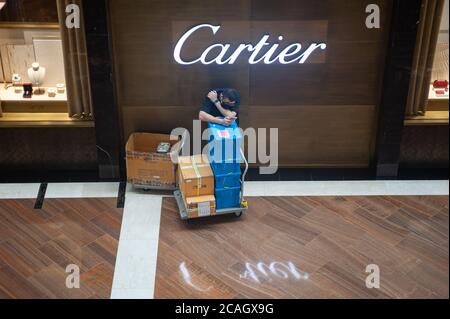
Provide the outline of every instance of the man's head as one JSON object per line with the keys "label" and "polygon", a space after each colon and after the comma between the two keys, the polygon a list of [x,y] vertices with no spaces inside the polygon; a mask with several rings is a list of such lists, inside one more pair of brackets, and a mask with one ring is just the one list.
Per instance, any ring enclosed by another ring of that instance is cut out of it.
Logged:
{"label": "man's head", "polygon": [[234,106],[239,99],[240,99],[240,95],[238,91],[234,89],[224,89],[221,95],[221,102],[229,105]]}

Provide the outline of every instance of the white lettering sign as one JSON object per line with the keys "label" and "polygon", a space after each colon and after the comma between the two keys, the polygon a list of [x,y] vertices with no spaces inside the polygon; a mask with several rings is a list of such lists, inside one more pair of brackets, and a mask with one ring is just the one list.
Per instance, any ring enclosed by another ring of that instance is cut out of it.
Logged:
{"label": "white lettering sign", "polygon": [[[311,43],[302,53],[302,45],[299,43],[290,44],[279,53],[275,54],[280,45],[279,43],[272,44],[268,43],[269,35],[264,35],[256,45],[248,44],[240,44],[232,53],[230,52],[231,45],[217,43],[213,44],[204,50],[196,59],[189,61],[184,60],[181,56],[183,47],[186,42],[193,33],[203,28],[211,29],[212,33],[215,35],[221,27],[220,25],[216,26],[209,24],[200,24],[192,28],[182,35],[175,47],[173,56],[176,62],[183,65],[191,65],[199,62],[206,65],[215,63],[219,65],[229,64],[233,64],[245,50],[251,54],[248,60],[249,64],[256,64],[261,62],[265,64],[270,64],[277,62],[284,64],[298,63],[303,64],[310,57],[312,53],[318,49],[325,50],[327,46],[325,43]],[[260,54],[262,49],[270,46],[269,50],[264,53]],[[279,41],[283,41],[283,36],[278,37]]]}

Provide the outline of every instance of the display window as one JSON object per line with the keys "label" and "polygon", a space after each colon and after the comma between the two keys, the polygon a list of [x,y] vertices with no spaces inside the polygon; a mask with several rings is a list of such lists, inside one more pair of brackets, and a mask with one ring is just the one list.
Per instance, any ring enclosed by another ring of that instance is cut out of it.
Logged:
{"label": "display window", "polygon": [[25,123],[36,125],[71,125],[80,126],[92,121],[93,115],[91,104],[88,67],[84,31],[81,24],[79,28],[68,28],[66,24],[67,12],[67,1],[61,0],[31,1],[17,0],[0,1],[0,125],[7,126],[21,125]]}
{"label": "display window", "polygon": [[429,100],[436,100],[446,102],[448,110],[449,86],[449,1],[446,1],[443,10],[434,57],[433,62],[429,96]]}
{"label": "display window", "polygon": [[408,100],[406,107],[406,124],[416,125],[443,124],[448,124],[449,76],[449,0],[444,1],[426,1],[422,2],[416,42]]}

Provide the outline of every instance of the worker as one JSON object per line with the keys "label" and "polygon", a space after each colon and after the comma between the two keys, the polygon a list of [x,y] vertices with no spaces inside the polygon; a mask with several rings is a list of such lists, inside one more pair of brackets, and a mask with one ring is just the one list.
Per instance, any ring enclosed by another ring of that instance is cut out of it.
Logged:
{"label": "worker", "polygon": [[235,89],[231,88],[222,88],[220,89],[211,90],[206,96],[204,100],[202,108],[199,113],[199,118],[201,121],[214,123],[226,126],[228,126],[238,120],[240,101],[240,96],[239,92]]}

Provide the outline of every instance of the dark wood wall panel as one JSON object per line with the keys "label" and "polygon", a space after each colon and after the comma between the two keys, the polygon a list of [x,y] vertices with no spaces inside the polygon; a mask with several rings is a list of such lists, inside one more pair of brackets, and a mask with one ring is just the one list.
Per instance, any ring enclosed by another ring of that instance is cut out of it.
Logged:
{"label": "dark wood wall panel", "polygon": [[329,1],[320,1],[313,3],[308,0],[301,0],[293,1],[289,0],[271,1],[266,1],[252,0],[252,11],[251,18],[255,20],[318,20],[327,18],[329,15],[330,5]]}
{"label": "dark wood wall panel", "polygon": [[437,167],[448,168],[449,164],[449,144],[448,125],[432,125],[430,126],[406,126],[403,131],[400,153],[400,166],[405,167],[423,168],[430,167]]}
{"label": "dark wood wall panel", "polygon": [[63,127],[61,128],[4,128],[0,129],[0,171],[6,171],[7,169],[28,170],[93,170],[97,169],[96,140],[94,128],[71,128]]}
{"label": "dark wood wall panel", "polygon": [[32,23],[34,22],[43,23],[41,22],[50,23],[58,23],[58,18],[56,0],[8,0],[5,6],[0,12],[0,22],[28,22]]}
{"label": "dark wood wall panel", "polygon": [[[242,98],[240,121],[241,127],[278,127],[280,132],[280,165],[288,166],[368,166],[373,153],[371,147],[376,129],[374,123],[378,104],[388,36],[392,1],[380,0],[370,2],[380,5],[382,29],[367,29],[365,25],[367,1],[358,0],[341,1],[337,0],[300,0],[262,1],[252,0],[228,1],[223,0],[157,1],[135,0],[132,6],[127,0],[111,0],[110,5],[117,78],[118,100],[122,113],[125,141],[132,131],[169,132],[176,127],[192,128],[192,119],[196,118],[204,96],[208,89],[216,87],[234,87],[240,90]],[[222,26],[213,39],[210,31],[197,33],[185,48],[183,57],[192,57],[213,43],[230,43],[234,48],[240,43],[256,43],[264,33],[269,35],[272,44],[281,33],[285,38],[281,47],[295,41],[307,46],[310,42],[325,41],[328,46],[326,50],[313,55],[306,65],[294,64],[251,65],[242,57],[233,65],[177,65],[173,59],[173,49],[177,40],[189,27],[201,23],[216,23]]]}
{"label": "dark wood wall panel", "polygon": [[[365,167],[369,161],[370,145],[366,142],[371,139],[371,134],[374,130],[375,106],[365,105],[330,105],[322,106],[318,105],[296,106],[276,106],[279,113],[277,117],[271,116],[274,108],[263,106],[250,106],[242,112],[240,119],[242,128],[263,126],[259,123],[267,122],[267,118],[272,118],[271,122],[266,125],[268,132],[270,127],[279,128],[279,153],[282,157],[284,166],[316,166]],[[192,118],[197,115],[199,109],[192,107],[181,107],[153,106],[151,107],[127,107],[124,111],[124,128],[126,132],[155,132],[164,133],[169,132],[176,127],[192,128]],[[331,111],[335,115],[332,117],[327,116]],[[310,124],[319,122],[322,124],[315,126]],[[179,114],[176,119],[173,118],[175,114]]]}
{"label": "dark wood wall panel", "polygon": [[[250,106],[248,110],[248,116],[242,118],[243,126],[256,127],[260,126],[270,118],[272,120],[265,126],[278,128],[279,140],[281,141],[278,146],[280,157],[284,166],[325,166],[362,167],[366,166],[369,160],[370,145],[366,142],[370,140],[375,112],[375,106],[361,105],[344,106],[336,105],[327,105],[323,106],[315,105],[301,106],[276,106],[279,113],[277,117],[272,117],[273,109],[269,107]],[[311,123],[321,123],[315,126]],[[334,116],[329,116],[330,111]]]}
{"label": "dark wood wall panel", "polygon": [[289,68],[272,69],[270,65],[260,65],[252,67],[251,78],[251,84],[252,94],[250,100],[250,105],[297,105],[302,104],[333,105],[337,104],[352,105],[377,104],[378,98],[378,93],[375,89],[379,80],[379,65],[374,63],[366,65],[359,63],[345,63],[335,64],[321,65],[303,65],[301,69]]}

